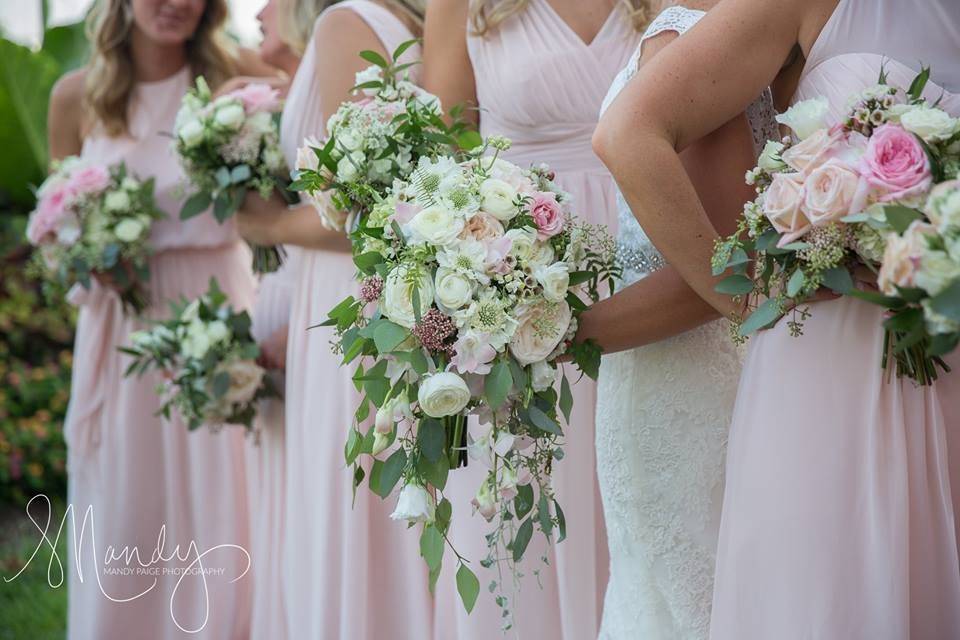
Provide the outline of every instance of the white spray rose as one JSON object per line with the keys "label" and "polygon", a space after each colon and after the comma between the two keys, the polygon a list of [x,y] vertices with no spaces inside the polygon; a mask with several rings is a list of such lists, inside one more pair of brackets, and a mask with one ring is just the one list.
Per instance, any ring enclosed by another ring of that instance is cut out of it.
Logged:
{"label": "white spray rose", "polygon": [[181,352],[184,357],[195,359],[202,359],[213,345],[210,336],[204,323],[198,319],[194,319],[186,328],[186,332],[181,342]]}
{"label": "white spray rose", "polygon": [[825,96],[814,99],[801,101],[793,105],[783,114],[776,116],[777,122],[788,126],[801,141],[826,126],[826,118],[829,112],[829,102]]}
{"label": "white spray rose", "polygon": [[534,270],[533,275],[543,289],[543,294],[546,299],[551,302],[558,302],[565,300],[569,286],[569,269],[567,264],[562,262],[558,262],[546,267],[539,267]]}
{"label": "white spray rose", "polygon": [[208,324],[206,329],[208,336],[213,344],[214,344],[226,341],[230,335],[229,329],[224,321],[214,320]]}
{"label": "white spray rose", "polygon": [[771,172],[782,170],[786,167],[786,163],[782,160],[781,155],[785,147],[784,143],[774,140],[768,140],[759,158],[758,165],[761,169]]}
{"label": "white spray rose", "polygon": [[186,122],[179,129],[178,134],[179,138],[187,148],[191,148],[197,146],[203,141],[205,132],[203,124],[197,118]]}
{"label": "white spray rose", "polygon": [[462,308],[472,300],[474,287],[472,282],[462,274],[451,269],[442,267],[437,270],[435,299],[439,307],[453,311]]}
{"label": "white spray rose", "polygon": [[217,108],[214,114],[214,120],[218,126],[228,130],[238,130],[243,124],[245,117],[245,112],[243,107],[240,103],[231,102]]}
{"label": "white spray rose", "polygon": [[923,107],[911,110],[903,114],[900,119],[903,128],[928,142],[937,142],[949,139],[957,130],[959,121],[940,109]]}
{"label": "white spray rose", "polygon": [[435,501],[428,491],[419,483],[411,481],[402,488],[395,510],[390,517],[394,520],[403,520],[411,522],[433,523],[435,516]]}
{"label": "white spray rose", "polygon": [[418,394],[418,401],[423,412],[430,417],[438,418],[456,415],[466,407],[470,400],[471,394],[464,380],[456,374],[451,372],[440,372],[428,377],[421,382]]}
{"label": "white spray rose", "polygon": [[545,267],[552,264],[556,261],[556,253],[550,243],[538,241],[533,246],[527,264],[530,268]]}
{"label": "white spray rose", "polygon": [[[413,305],[412,284],[408,281],[407,272],[404,267],[397,267],[389,274],[385,282],[381,312],[393,322],[407,328],[413,328],[416,323],[416,316]],[[418,286],[418,292],[420,303],[420,315],[425,314],[429,309],[434,298],[434,285],[428,273],[422,273],[419,279]]]}
{"label": "white spray rose", "polygon": [[128,209],[130,205],[130,199],[128,193],[122,190],[108,192],[104,199],[104,206],[107,211],[116,211],[114,212],[124,211]]}
{"label": "white spray rose", "polygon": [[509,238],[512,242],[510,254],[516,258],[520,263],[525,264],[529,261],[533,253],[537,237],[536,231],[526,228],[521,229],[512,229],[506,232],[505,237]]}
{"label": "white spray rose", "polygon": [[480,185],[481,206],[483,210],[502,222],[508,221],[517,215],[518,210],[514,203],[517,196],[517,190],[507,182],[493,178],[489,178]]}
{"label": "white spray rose", "polygon": [[118,223],[114,229],[114,233],[119,241],[128,243],[136,241],[140,237],[144,230],[144,225],[138,220],[130,218],[126,218]]}

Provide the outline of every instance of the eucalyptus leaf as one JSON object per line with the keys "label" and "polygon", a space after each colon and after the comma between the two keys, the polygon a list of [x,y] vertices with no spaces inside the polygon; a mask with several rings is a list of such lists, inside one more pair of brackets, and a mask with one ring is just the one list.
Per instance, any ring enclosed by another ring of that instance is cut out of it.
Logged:
{"label": "eucalyptus leaf", "polygon": [[734,296],[739,295],[744,295],[750,293],[754,287],[753,281],[748,277],[744,275],[732,275],[722,280],[715,285],[715,291],[722,294]]}
{"label": "eucalyptus leaf", "polygon": [[783,315],[780,308],[779,302],[775,299],[768,299],[759,306],[746,320],[741,326],[739,332],[741,336],[746,337],[758,330],[774,324]]}

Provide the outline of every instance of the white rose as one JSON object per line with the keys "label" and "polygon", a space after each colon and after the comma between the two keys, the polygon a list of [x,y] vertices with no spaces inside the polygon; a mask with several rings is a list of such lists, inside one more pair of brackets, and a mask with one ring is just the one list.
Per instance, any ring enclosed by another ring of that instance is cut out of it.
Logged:
{"label": "white rose", "polygon": [[900,120],[903,128],[928,142],[937,142],[949,139],[957,131],[958,120],[950,116],[945,112],[936,108],[918,108],[903,114]]}
{"label": "white rose", "polygon": [[117,191],[111,191],[106,194],[104,201],[104,206],[107,211],[124,211],[128,209],[130,205],[130,199],[126,191],[119,190]]}
{"label": "white rose", "polygon": [[568,265],[562,262],[558,262],[546,267],[538,267],[534,270],[533,275],[542,287],[544,298],[551,302],[559,302],[565,299],[569,285],[569,274]]}
{"label": "white rose", "polygon": [[410,522],[430,523],[434,521],[435,515],[435,504],[434,499],[426,489],[419,483],[412,481],[404,486],[400,493],[396,508],[390,517],[394,520],[404,520]]}
{"label": "white rose", "polygon": [[936,296],[960,277],[960,265],[944,252],[927,250],[923,254],[914,281],[917,287],[925,290],[932,296]]}
{"label": "white rose", "polygon": [[544,359],[534,363],[531,367],[531,380],[534,391],[538,392],[543,391],[551,387],[555,383],[557,374],[556,369],[549,364]]}
{"label": "white rose", "polygon": [[144,230],[143,224],[138,220],[131,218],[126,218],[118,223],[113,231],[115,235],[120,241],[128,243],[136,241],[140,237]]}
{"label": "white rose", "polygon": [[123,179],[121,184],[121,188],[127,191],[135,191],[139,189],[141,185],[139,181],[132,177],[128,176]]}
{"label": "white rose", "polygon": [[519,262],[526,263],[532,256],[537,236],[536,231],[525,228],[523,229],[513,229],[506,232],[505,237],[510,238],[512,244],[510,252]]}
{"label": "white rose", "polygon": [[549,242],[541,242],[537,241],[533,246],[526,265],[532,268],[544,267],[553,263],[556,261],[556,254],[552,246]]}
{"label": "white rose", "polygon": [[912,111],[923,108],[921,105],[915,104],[909,104],[904,103],[900,104],[893,104],[887,111],[888,122],[899,123],[902,117],[906,114]]}
{"label": "white rose", "polygon": [[181,343],[181,354],[187,358],[202,359],[210,349],[212,343],[203,322],[196,318],[187,326],[185,335]]}
{"label": "white rose", "polygon": [[219,372],[226,372],[230,377],[230,385],[226,393],[222,399],[231,404],[246,404],[253,400],[262,383],[266,371],[252,360],[235,360],[228,363],[222,364],[217,368]]}
{"label": "white rose", "polygon": [[793,105],[783,114],[776,116],[777,122],[788,126],[801,141],[826,126],[826,118],[829,112],[829,101],[825,96],[814,99],[801,101]]}
{"label": "white rose", "polygon": [[494,178],[489,178],[480,185],[481,206],[483,210],[502,222],[510,220],[517,215],[518,209],[514,203],[517,196],[517,190],[507,182]]}
{"label": "white rose", "polygon": [[208,324],[206,328],[207,334],[212,344],[226,341],[230,335],[229,329],[223,321],[219,320],[214,320]]}
{"label": "white rose", "polygon": [[464,380],[456,374],[451,372],[441,372],[430,376],[422,381],[418,393],[418,400],[420,407],[426,415],[436,418],[451,416],[458,414],[466,407],[470,400],[471,394]]}
{"label": "white rose", "polygon": [[458,310],[470,302],[473,295],[473,283],[463,275],[451,269],[441,267],[437,272],[435,298],[438,306],[451,310]]}
{"label": "white rose", "polygon": [[197,119],[193,119],[188,121],[181,126],[178,132],[179,138],[188,149],[198,145],[204,138],[204,125]]}
{"label": "white rose", "polygon": [[523,367],[545,359],[553,352],[565,335],[570,325],[572,314],[568,304],[563,301],[556,303],[543,303],[529,307],[520,315],[519,324],[510,342],[510,351]]}
{"label": "white rose", "polygon": [[[412,293],[412,285],[407,281],[406,270],[402,267],[398,267],[389,274],[385,282],[381,313],[397,324],[407,328],[413,328],[416,323],[416,315],[414,311]],[[418,293],[420,301],[420,315],[425,314],[429,309],[434,298],[434,286],[429,274],[423,273],[420,278],[418,285]]]}
{"label": "white rose", "polygon": [[361,167],[365,159],[361,153],[359,159],[352,154],[342,157],[337,165],[337,179],[341,182],[348,183],[356,180],[359,175],[359,167]]}
{"label": "white rose", "polygon": [[457,242],[464,225],[464,220],[444,207],[436,206],[430,206],[416,214],[408,224],[409,229],[414,233],[415,238],[436,246],[448,246]]}
{"label": "white rose", "polygon": [[241,104],[231,102],[217,108],[214,115],[214,120],[219,126],[229,130],[238,130],[243,124],[245,117],[245,111]]}
{"label": "white rose", "polygon": [[784,143],[770,139],[766,144],[759,158],[758,163],[759,168],[769,172],[779,171],[785,168],[786,164],[781,158],[781,154],[785,147]]}

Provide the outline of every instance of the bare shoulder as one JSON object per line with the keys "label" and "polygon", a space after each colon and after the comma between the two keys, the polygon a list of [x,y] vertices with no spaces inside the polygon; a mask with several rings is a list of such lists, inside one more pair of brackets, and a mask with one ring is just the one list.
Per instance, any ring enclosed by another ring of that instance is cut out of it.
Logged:
{"label": "bare shoulder", "polygon": [[63,116],[78,116],[84,95],[86,78],[86,69],[78,69],[69,72],[58,79],[52,88],[50,100],[50,109],[61,111]]}
{"label": "bare shoulder", "polygon": [[316,40],[318,56],[323,56],[322,52],[330,54],[349,52],[352,56],[362,50],[371,49],[383,52],[384,47],[378,35],[358,13],[346,8],[326,12],[317,23],[313,36]]}
{"label": "bare shoulder", "polygon": [[452,26],[456,20],[465,25],[469,14],[469,0],[430,0],[427,7],[427,14],[429,18],[434,18],[439,21],[443,21],[447,24]]}

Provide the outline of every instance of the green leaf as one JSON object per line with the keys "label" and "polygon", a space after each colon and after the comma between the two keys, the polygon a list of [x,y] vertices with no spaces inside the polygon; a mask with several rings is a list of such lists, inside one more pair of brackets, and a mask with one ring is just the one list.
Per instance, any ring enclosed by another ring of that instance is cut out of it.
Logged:
{"label": "green leaf", "polygon": [[557,423],[539,408],[535,405],[531,404],[527,410],[532,424],[543,431],[557,435],[562,435],[562,431]]}
{"label": "green leaf", "polygon": [[741,336],[745,337],[760,329],[767,327],[775,323],[782,315],[778,301],[775,299],[769,299],[760,305],[746,320],[740,328],[739,332]]}
{"label": "green leaf", "polygon": [[796,297],[803,287],[805,283],[805,275],[802,269],[797,269],[790,278],[787,285],[786,293],[788,297],[792,298]]}
{"label": "green leaf", "polygon": [[401,448],[396,451],[385,461],[379,477],[379,485],[373,488],[379,497],[385,498],[390,494],[402,475],[407,462],[406,452]]}
{"label": "green leaf", "polygon": [[249,165],[242,164],[232,168],[230,175],[230,180],[232,184],[240,184],[250,179],[252,175],[252,171]]}
{"label": "green leaf", "polygon": [[720,281],[715,287],[715,291],[722,294],[734,296],[739,295],[744,295],[750,293],[754,288],[754,283],[749,277],[742,275],[732,275]]}
{"label": "green leaf", "polygon": [[484,384],[484,393],[488,402],[490,407],[495,410],[503,406],[508,396],[513,384],[513,378],[508,364],[502,360],[498,360],[493,366],[489,374],[485,379]]}
{"label": "green leaf", "polygon": [[572,392],[569,382],[565,374],[561,378],[561,385],[559,401],[559,407],[568,425],[569,423],[574,401],[573,399]]}
{"label": "green leaf", "polygon": [[441,491],[445,488],[450,468],[447,456],[441,456],[437,462],[432,464],[426,459],[426,456],[422,456],[418,465],[418,469],[428,483]]}
{"label": "green leaf", "polygon": [[[346,463],[347,465],[351,465],[360,454],[363,438],[362,434],[355,429],[351,429],[346,443],[344,452]],[[363,405],[367,406],[368,402]]]}
{"label": "green leaf", "polygon": [[80,21],[75,23],[47,28],[43,34],[42,51],[47,54],[55,60],[63,73],[79,68],[89,59],[90,47],[85,32],[85,21]]}
{"label": "green leaf", "polygon": [[373,275],[375,272],[375,266],[384,261],[383,255],[378,252],[368,252],[354,256],[353,260],[358,269],[367,275]]}
{"label": "green leaf", "polygon": [[553,523],[549,509],[549,502],[546,495],[542,493],[541,494],[537,507],[537,519],[545,536],[549,538],[551,536],[553,528]]}
{"label": "green leaf", "polygon": [[422,420],[418,428],[417,439],[420,445],[421,451],[429,463],[435,464],[443,454],[444,445],[446,444],[446,433],[444,429],[443,424],[440,420],[429,418]]}
{"label": "green leaf", "polygon": [[456,575],[457,586],[459,595],[468,614],[471,612],[475,605],[479,593],[480,587],[479,581],[476,576],[465,564],[461,563]]}
{"label": "green leaf", "polygon": [[749,263],[751,259],[747,253],[743,249],[737,248],[732,253],[730,258],[727,263],[727,269],[737,265]]}
{"label": "green leaf", "polygon": [[888,224],[893,230],[902,235],[907,229],[913,221],[923,218],[923,213],[913,208],[900,205],[889,205],[884,207],[884,213]]}
{"label": "green leaf", "polygon": [[849,293],[854,287],[854,282],[847,268],[841,267],[836,267],[825,271],[822,275],[822,284],[835,292],[842,295]]}
{"label": "green leaf", "polygon": [[468,151],[473,149],[483,144],[483,140],[481,136],[477,131],[471,130],[467,130],[458,136],[457,141],[458,146],[463,150]]}
{"label": "green leaf", "polygon": [[912,307],[903,310],[892,315],[883,322],[883,326],[890,330],[903,333],[911,332],[919,326],[924,326],[924,320],[923,309]]}
{"label": "green leaf", "polygon": [[515,562],[521,561],[533,534],[533,522],[531,518],[527,518],[520,526],[512,543],[512,557]]}
{"label": "green leaf", "polygon": [[358,54],[361,58],[379,67],[386,69],[389,65],[385,59],[377,52],[370,50],[363,50]]}
{"label": "green leaf", "polygon": [[553,503],[558,525],[559,532],[558,543],[566,539],[566,523],[565,516],[558,502],[554,499]]}
{"label": "green leaf", "polygon": [[231,380],[229,373],[222,371],[214,375],[212,382],[212,392],[216,398],[220,398],[224,396],[230,388]]}
{"label": "green leaf", "polygon": [[428,566],[432,570],[438,570],[442,563],[444,547],[444,540],[440,532],[434,525],[429,525],[424,527],[423,531],[420,538],[420,554],[425,560]]}
{"label": "green leaf", "polygon": [[595,272],[589,271],[574,271],[569,274],[569,286],[575,286],[589,281],[596,275]]}
{"label": "green leaf", "polygon": [[960,340],[960,334],[956,333],[948,334],[937,334],[933,336],[927,349],[927,354],[933,357],[946,355],[955,350]]}
{"label": "green leaf", "polygon": [[395,349],[409,337],[408,330],[390,321],[384,321],[379,323],[374,332],[373,338],[377,349],[380,354],[389,353]]}
{"label": "green leaf", "polygon": [[915,78],[911,84],[907,92],[910,97],[915,101],[917,101],[921,99],[923,92],[930,78],[931,71],[931,67],[922,67],[921,71]]}
{"label": "green leaf", "polygon": [[399,59],[407,50],[416,45],[421,41],[418,39],[412,39],[401,43],[393,52],[392,57],[394,61],[398,61]]}
{"label": "green leaf", "polygon": [[517,495],[514,499],[514,506],[515,514],[518,519],[523,519],[532,510],[534,503],[534,494],[532,486],[528,484],[517,486]]}
{"label": "green leaf", "polygon": [[930,299],[929,305],[935,311],[955,321],[960,321],[960,280],[956,280],[944,290]]}

